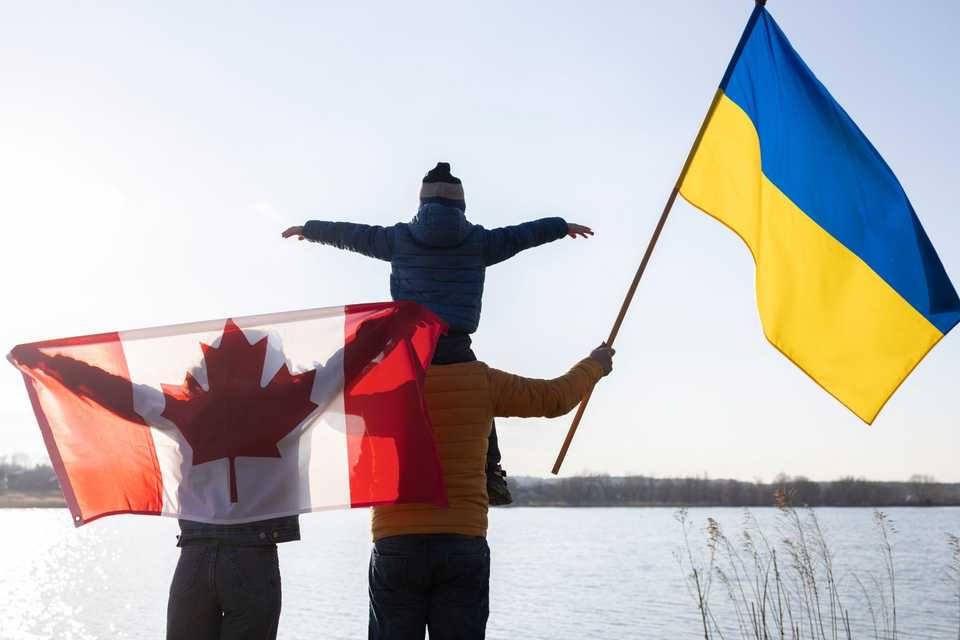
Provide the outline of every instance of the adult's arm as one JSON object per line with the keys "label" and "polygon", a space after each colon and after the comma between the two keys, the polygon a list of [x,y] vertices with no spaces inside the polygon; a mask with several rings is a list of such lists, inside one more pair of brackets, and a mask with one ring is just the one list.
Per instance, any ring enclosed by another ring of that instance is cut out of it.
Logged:
{"label": "adult's arm", "polygon": [[31,369],[40,372],[57,381],[74,394],[97,404],[124,420],[141,424],[145,424],[142,416],[135,411],[133,387],[136,386],[128,379],[82,361],[63,355],[49,355],[32,345],[19,345],[13,349],[9,357],[17,367]]}
{"label": "adult's arm", "polygon": [[490,266],[509,259],[521,251],[535,247],[564,237],[568,232],[568,224],[563,218],[551,217],[486,231],[484,255],[486,265]]}
{"label": "adult's arm", "polygon": [[308,240],[335,247],[359,253],[366,256],[387,261],[391,260],[394,247],[394,228],[346,222],[338,222],[315,220],[310,220],[302,227],[302,235]]}
{"label": "adult's arm", "polygon": [[605,373],[601,364],[595,358],[585,358],[561,377],[549,380],[525,378],[494,369],[489,369],[494,415],[500,417],[557,417],[565,414],[575,407]]}

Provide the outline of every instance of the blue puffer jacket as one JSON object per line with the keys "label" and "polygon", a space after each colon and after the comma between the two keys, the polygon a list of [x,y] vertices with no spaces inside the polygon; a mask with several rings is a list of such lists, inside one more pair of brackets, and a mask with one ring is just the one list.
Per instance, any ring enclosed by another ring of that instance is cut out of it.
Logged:
{"label": "blue puffer jacket", "polygon": [[452,333],[468,333],[476,332],[479,323],[486,268],[510,258],[519,252],[563,237],[567,232],[567,223],[561,218],[546,218],[517,225],[490,230],[470,223],[461,209],[435,203],[422,204],[412,222],[385,227],[342,222],[310,221],[305,224],[303,234],[307,239],[391,262],[391,294],[393,299],[421,303],[447,322]]}

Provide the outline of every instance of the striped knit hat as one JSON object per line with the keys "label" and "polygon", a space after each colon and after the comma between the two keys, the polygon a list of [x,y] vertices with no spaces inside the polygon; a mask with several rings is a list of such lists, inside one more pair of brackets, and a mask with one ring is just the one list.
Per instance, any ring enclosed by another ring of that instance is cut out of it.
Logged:
{"label": "striped knit hat", "polygon": [[451,175],[450,170],[450,164],[445,162],[438,162],[435,168],[429,171],[424,178],[420,193],[420,203],[437,203],[455,207],[465,211],[465,202],[463,189],[460,179]]}

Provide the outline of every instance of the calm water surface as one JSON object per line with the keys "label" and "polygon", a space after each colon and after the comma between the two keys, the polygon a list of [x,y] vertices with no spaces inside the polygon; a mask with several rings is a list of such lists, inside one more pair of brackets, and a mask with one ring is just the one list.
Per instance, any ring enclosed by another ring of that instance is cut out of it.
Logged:
{"label": "calm water surface", "polygon": [[[494,509],[489,539],[492,551],[490,638],[550,639],[702,638],[699,617],[675,557],[683,539],[672,509]],[[177,558],[175,520],[137,516],[109,517],[74,530],[66,510],[0,510],[0,639],[36,639],[163,638],[167,590]],[[366,570],[370,545],[366,510],[311,514],[301,518],[303,542],[280,545],[284,602],[280,638],[366,638]],[[958,638],[956,586],[951,587],[946,532],[960,533],[960,509],[889,509],[898,533],[894,536],[900,637],[951,640]],[[834,551],[843,589],[854,590],[851,571],[865,579],[882,573],[881,557],[876,551],[877,538],[870,509],[820,509],[818,513]],[[716,517],[730,532],[740,529],[742,509],[690,509],[698,543],[708,516]],[[753,512],[772,535],[777,514],[771,508]],[[851,597],[851,617],[869,622],[869,613]],[[721,608],[724,593],[716,590],[713,597]],[[855,636],[873,638],[872,632]]]}

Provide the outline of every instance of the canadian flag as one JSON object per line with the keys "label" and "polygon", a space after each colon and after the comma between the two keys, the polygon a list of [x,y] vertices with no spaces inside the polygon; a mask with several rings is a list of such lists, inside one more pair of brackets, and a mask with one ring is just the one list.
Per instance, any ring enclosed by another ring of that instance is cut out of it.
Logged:
{"label": "canadian flag", "polygon": [[446,503],[439,457],[422,394],[425,372],[445,324],[429,311],[414,303],[378,303],[236,318],[17,345],[7,357],[22,373],[43,437],[76,527],[108,514],[129,513],[164,515],[211,523],[238,523],[317,510],[405,502]]}

